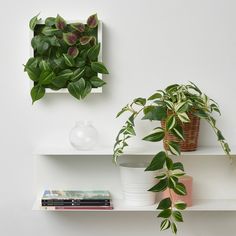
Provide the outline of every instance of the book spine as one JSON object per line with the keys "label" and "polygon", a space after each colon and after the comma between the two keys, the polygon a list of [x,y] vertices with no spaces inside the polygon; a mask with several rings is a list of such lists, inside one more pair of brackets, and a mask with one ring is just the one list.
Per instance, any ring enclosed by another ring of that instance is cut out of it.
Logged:
{"label": "book spine", "polygon": [[71,207],[67,206],[42,206],[41,208],[45,210],[56,210],[54,211],[59,210],[112,210],[113,208],[113,206],[100,206],[94,207],[96,206],[91,207],[87,206],[75,206]]}
{"label": "book spine", "polygon": [[42,206],[110,206],[110,200],[108,201],[78,201],[73,201],[55,200],[42,200],[41,202]]}

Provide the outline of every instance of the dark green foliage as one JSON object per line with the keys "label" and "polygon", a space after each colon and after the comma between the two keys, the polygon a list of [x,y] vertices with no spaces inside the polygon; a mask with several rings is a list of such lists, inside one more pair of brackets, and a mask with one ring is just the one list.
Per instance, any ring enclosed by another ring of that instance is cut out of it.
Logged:
{"label": "dark green foliage", "polygon": [[46,87],[47,88],[58,90],[66,87],[71,95],[78,99],[83,99],[91,92],[92,88],[102,87],[106,83],[98,77],[98,73],[103,74],[108,74],[108,70],[103,63],[98,61],[101,46],[97,39],[98,39],[98,23],[99,23],[96,13],[88,18],[87,24],[77,23],[71,24],[67,24],[65,20],[59,14],[55,17],[47,17],[44,24],[40,24],[40,19],[38,19],[38,15],[31,19],[29,25],[30,29],[34,31],[34,36],[31,41],[32,48],[34,49],[34,57],[29,59],[26,64],[24,69],[27,73],[30,79],[34,81],[34,87],[31,92],[32,102],[38,100],[44,96]]}

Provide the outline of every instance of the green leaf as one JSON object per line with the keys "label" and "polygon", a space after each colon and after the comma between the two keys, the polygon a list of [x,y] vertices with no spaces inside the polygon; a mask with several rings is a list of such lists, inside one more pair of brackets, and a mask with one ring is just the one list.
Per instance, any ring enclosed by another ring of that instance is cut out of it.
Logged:
{"label": "green leaf", "polygon": [[184,167],[182,163],[180,162],[175,162],[174,164],[173,162],[172,170],[180,170],[184,171]]}
{"label": "green leaf", "polygon": [[66,26],[66,21],[59,15],[58,14],[55,20],[55,25],[58,30],[63,30]]}
{"label": "green leaf", "polygon": [[174,85],[169,85],[169,86],[165,88],[165,91],[168,93],[172,93],[177,90],[177,89],[179,86],[179,84],[172,84]]}
{"label": "green leaf", "polygon": [[147,99],[150,100],[154,100],[160,98],[162,98],[163,94],[164,93],[158,92],[154,94]]}
{"label": "green leaf", "polygon": [[167,178],[165,179],[160,180],[157,184],[147,191],[157,192],[161,192],[165,190],[168,186],[168,180]]}
{"label": "green leaf", "polygon": [[184,184],[181,183],[177,183],[174,189],[173,189],[176,194],[181,195],[186,195],[187,194],[186,189],[184,185]]}
{"label": "green leaf", "polygon": [[133,126],[129,124],[126,128],[126,131],[125,129],[124,134],[132,135],[136,135],[135,131]]}
{"label": "green leaf", "polygon": [[176,125],[177,124],[176,120],[175,115],[172,115],[168,116],[168,117],[166,121],[166,128],[168,131],[173,129]]}
{"label": "green leaf", "polygon": [[187,111],[188,109],[188,103],[186,102],[182,102],[178,103],[175,107],[175,109],[176,113],[182,113]]}
{"label": "green leaf", "polygon": [[172,158],[171,160],[168,156],[166,159],[166,166],[168,170],[172,170],[173,164]]}
{"label": "green leaf", "polygon": [[177,228],[175,223],[173,221],[171,224],[171,229],[173,234],[177,234]]}
{"label": "green leaf", "polygon": [[146,171],[155,171],[163,168],[165,162],[167,157],[165,152],[163,151],[160,152],[154,156],[154,157],[149,165],[145,170]]}
{"label": "green leaf", "polygon": [[171,224],[170,220],[166,219],[162,221],[160,227],[161,231],[163,231],[169,228],[170,228]]}
{"label": "green leaf", "polygon": [[45,26],[42,31],[42,35],[43,34],[47,36],[53,36],[55,32],[59,31],[58,30],[54,28],[47,26]]}
{"label": "green leaf", "polygon": [[100,50],[100,43],[90,48],[87,53],[88,58],[92,61],[96,60],[98,57]]}
{"label": "green leaf", "polygon": [[218,115],[221,115],[221,113],[218,106],[216,104],[212,104],[210,105],[211,111],[215,111],[220,114]]}
{"label": "green leaf", "polygon": [[183,129],[180,125],[176,125],[171,131],[172,134],[176,137],[182,140],[186,140],[184,138],[184,134]]}
{"label": "green leaf", "polygon": [[93,71],[91,67],[90,66],[86,66],[85,69],[85,73],[86,77],[90,77],[88,78],[95,76],[97,76],[97,73]]}
{"label": "green leaf", "polygon": [[143,111],[145,112],[145,116],[142,118],[143,120],[147,119],[152,121],[153,120],[158,120],[160,121],[165,119],[167,115],[167,112],[165,107],[159,106],[149,106]]}
{"label": "green leaf", "polygon": [[67,69],[62,71],[50,82],[58,88],[63,88],[70,79],[73,74],[73,71],[69,69]]}
{"label": "green leaf", "polygon": [[50,70],[45,70],[47,71],[42,71],[39,77],[39,84],[44,85],[50,84],[53,79],[55,76],[54,72]]}
{"label": "green leaf", "polygon": [[86,45],[92,40],[92,36],[83,36],[79,38],[79,40],[81,45]]}
{"label": "green leaf", "polygon": [[86,86],[85,80],[82,78],[78,80],[79,81],[69,83],[68,87],[67,87],[70,94],[76,98],[78,99],[82,99],[81,98]]}
{"label": "green leaf", "polygon": [[158,205],[157,209],[162,209],[162,210],[170,208],[172,204],[172,202],[170,198],[166,198],[162,200],[161,200],[159,204]]}
{"label": "green leaf", "polygon": [[31,93],[32,103],[33,103],[38,100],[42,98],[45,94],[45,88],[40,85],[37,85],[33,87],[31,91]]}
{"label": "green leaf", "polygon": [[67,54],[73,58],[76,58],[78,56],[79,52],[78,48],[74,46],[75,47],[69,47],[67,53]]}
{"label": "green leaf", "polygon": [[37,52],[41,55],[45,53],[45,51],[46,53],[49,48],[49,43],[44,41],[41,41],[37,48]]}
{"label": "green leaf", "polygon": [[117,119],[120,115],[129,110],[129,105],[127,104],[126,106],[122,108],[122,110],[117,113],[116,117]]}
{"label": "green leaf", "polygon": [[25,69],[29,77],[32,81],[37,82],[39,80],[39,76],[40,72],[38,69],[36,69],[27,68]]}
{"label": "green leaf", "polygon": [[40,71],[38,67],[38,59],[36,58],[30,58],[27,62],[25,66],[24,67],[24,71],[26,71],[30,79],[36,82],[39,80]]}
{"label": "green leaf", "polygon": [[173,155],[178,155],[176,156],[180,155],[180,144],[172,141],[168,141],[167,145],[170,151]]}
{"label": "green leaf", "polygon": [[54,17],[48,17],[47,19],[46,17],[45,24],[45,25],[50,27],[55,25],[55,22],[56,18]]}
{"label": "green leaf", "polygon": [[69,33],[63,33],[63,39],[67,44],[71,46],[75,44],[76,44],[77,40],[77,38],[76,34],[75,34],[71,32],[67,32]]}
{"label": "green leaf", "polygon": [[96,76],[94,76],[89,80],[92,85],[92,86],[96,88],[101,87],[105,84],[107,83]]}
{"label": "green leaf", "polygon": [[48,43],[52,46],[59,47],[61,46],[57,37],[55,35],[51,37],[47,37],[47,39]]}
{"label": "green leaf", "polygon": [[165,179],[167,177],[165,173],[161,173],[163,174],[160,174],[154,178],[161,179]]}
{"label": "green leaf", "polygon": [[178,202],[176,203],[175,204],[175,208],[179,210],[183,210],[186,209],[187,205],[186,203],[182,202]]}
{"label": "green leaf", "polygon": [[75,82],[79,80],[79,79],[83,77],[85,70],[86,69],[82,69],[80,68],[75,70],[71,79],[74,83]]}
{"label": "green leaf", "polygon": [[32,31],[34,31],[35,26],[36,26],[41,19],[38,19],[38,16],[41,14],[39,13],[31,19],[29,23],[29,26]]}
{"label": "green leaf", "polygon": [[183,222],[183,218],[181,212],[177,211],[174,211],[173,210],[172,215],[176,222]]}
{"label": "green leaf", "polygon": [[204,111],[203,110],[199,110],[195,112],[194,111],[194,115],[195,115],[200,118],[207,119],[208,118],[208,114]]}
{"label": "green leaf", "polygon": [[98,19],[97,14],[95,14],[90,16],[89,16],[87,20],[87,24],[89,28],[96,28],[98,24]]}
{"label": "green leaf", "polygon": [[39,64],[39,67],[41,71],[45,70],[43,71],[50,70],[50,64],[45,60],[41,60]]}
{"label": "green leaf", "polygon": [[181,122],[186,123],[190,122],[190,120],[187,114],[188,113],[182,112],[184,113],[178,113],[177,115]]}
{"label": "green leaf", "polygon": [[85,25],[82,23],[73,23],[75,24],[71,24],[71,27],[76,30],[80,32],[81,33],[85,31]]}
{"label": "green leaf", "polygon": [[163,139],[165,135],[165,134],[164,130],[160,127],[158,127],[154,129],[150,134],[143,138],[143,140],[153,142],[157,142]]}
{"label": "green leaf", "polygon": [[108,70],[106,68],[103,63],[99,62],[92,62],[91,65],[92,70],[95,72],[103,74],[109,74]]}
{"label": "green leaf", "polygon": [[29,58],[25,66],[25,72],[27,68],[33,68],[33,69],[37,68],[38,64],[38,59],[33,57]]}
{"label": "green leaf", "polygon": [[86,82],[85,87],[83,91],[82,92],[81,97],[82,99],[85,98],[89,93],[90,95],[90,93],[92,89],[92,88],[91,84],[87,81]]}
{"label": "green leaf", "polygon": [[[75,60],[75,66],[79,68],[84,68],[86,62],[85,61],[83,58],[82,59],[80,55],[79,58],[78,56]],[[79,54],[81,55],[81,53]]]}
{"label": "green leaf", "polygon": [[175,176],[173,175],[169,177],[169,181],[168,186],[169,188],[174,189],[175,188],[177,183],[178,183],[178,178]]}
{"label": "green leaf", "polygon": [[220,130],[217,130],[217,133],[218,141],[226,140],[225,139]]}
{"label": "green leaf", "polygon": [[146,99],[144,98],[139,97],[139,98],[134,99],[134,103],[137,105],[145,106],[146,102]]}
{"label": "green leaf", "polygon": [[65,54],[63,54],[63,55],[66,65],[70,66],[68,67],[73,67],[75,63],[73,57],[69,55]]}
{"label": "green leaf", "polygon": [[172,213],[171,209],[165,209],[159,213],[157,217],[165,218],[169,218],[170,217]]}

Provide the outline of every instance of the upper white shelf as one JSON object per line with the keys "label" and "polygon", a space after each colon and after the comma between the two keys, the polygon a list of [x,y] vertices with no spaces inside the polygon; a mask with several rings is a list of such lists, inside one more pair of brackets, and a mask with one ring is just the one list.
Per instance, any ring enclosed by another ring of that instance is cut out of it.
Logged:
{"label": "upper white shelf", "polygon": [[[236,211],[236,199],[199,199],[193,201],[193,205],[192,207],[188,207],[185,211],[191,212],[202,211]],[[114,209],[112,210],[76,210],[78,209],[72,210],[62,210],[64,209],[59,210],[45,209],[46,208],[40,206],[40,202],[37,198],[33,207],[33,210],[52,211],[78,211],[82,212],[87,211],[97,212],[95,211],[123,212],[133,212],[131,211],[138,212],[155,212],[157,207],[157,203],[156,205],[140,207],[134,207],[126,205],[122,199],[117,200],[113,200]]]}
{"label": "upper white shelf", "polygon": [[[110,147],[103,146],[97,147],[92,150],[87,150],[79,151],[75,149],[71,146],[62,146],[60,145],[56,146],[50,145],[52,146],[43,146],[39,147],[34,151],[34,155],[75,155],[79,156],[94,155],[112,155],[113,153],[113,149],[110,145]],[[184,152],[183,151],[182,156],[219,156],[225,155],[221,147],[209,146],[202,147],[204,146],[200,147],[195,151],[191,152]],[[155,155],[159,150],[163,150],[163,146],[158,146],[154,149],[153,147],[146,148],[148,147],[127,148],[125,151],[124,155]],[[231,153],[232,155],[236,155],[236,148],[235,146],[230,148],[232,149]]]}

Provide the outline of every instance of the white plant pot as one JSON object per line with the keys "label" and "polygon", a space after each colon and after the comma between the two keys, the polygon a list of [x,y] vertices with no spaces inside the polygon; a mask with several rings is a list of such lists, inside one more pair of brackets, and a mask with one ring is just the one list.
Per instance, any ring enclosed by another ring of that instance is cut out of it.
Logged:
{"label": "white plant pot", "polygon": [[155,180],[156,172],[150,171],[145,171],[145,170],[148,165],[148,163],[124,163],[120,165],[121,183],[122,185],[124,198],[127,205],[134,206],[143,206],[152,205],[155,203],[156,199],[156,194],[147,190],[154,186],[157,182],[157,178]]}

